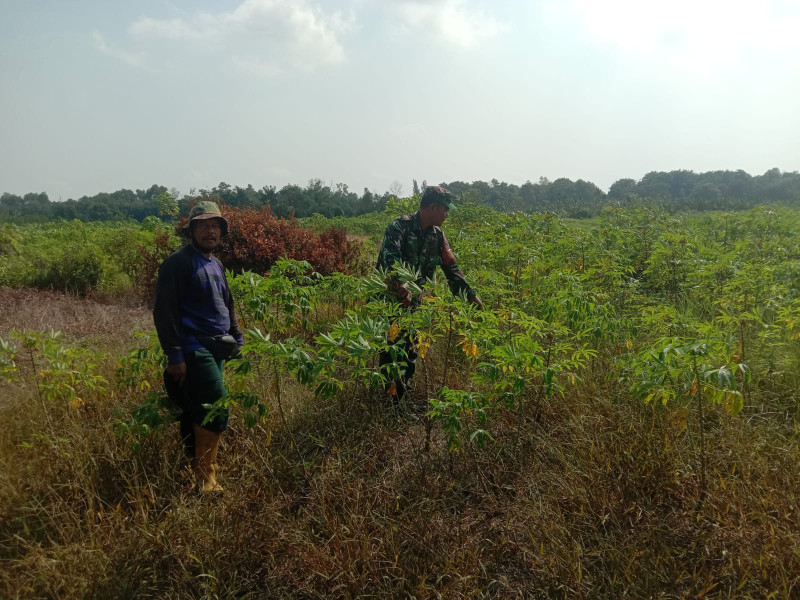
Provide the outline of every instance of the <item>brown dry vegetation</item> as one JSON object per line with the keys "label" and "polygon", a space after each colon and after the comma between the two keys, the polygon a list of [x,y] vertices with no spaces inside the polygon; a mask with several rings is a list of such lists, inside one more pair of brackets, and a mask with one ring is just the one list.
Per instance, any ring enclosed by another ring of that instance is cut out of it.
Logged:
{"label": "brown dry vegetation", "polygon": [[[575,598],[800,598],[800,457],[796,427],[785,415],[750,406],[736,419],[712,408],[708,430],[708,498],[698,510],[697,456],[691,437],[669,413],[634,400],[613,382],[600,377],[545,405],[539,421],[525,415],[507,414],[488,447],[451,454],[436,433],[430,451],[425,451],[425,421],[397,417],[380,396],[320,401],[287,377],[284,383],[291,436],[273,411],[266,423],[248,431],[234,415],[220,454],[225,497],[214,501],[197,499],[177,439],[177,425],[155,431],[135,453],[115,434],[110,409],[142,401],[138,392],[116,389],[86,397],[84,406],[50,405],[46,416],[31,386],[2,384],[0,441],[0,598]],[[118,357],[133,341],[132,330],[151,327],[147,311],[38,292],[1,290],[0,337],[13,328],[60,328],[70,342],[91,343]],[[113,383],[115,365],[109,360],[103,375]],[[270,401],[267,385],[257,391]]]}
{"label": "brown dry vegetation", "polygon": [[133,330],[149,330],[152,325],[151,311],[143,307],[137,299],[131,297],[129,305],[119,299],[112,304],[83,299],[78,296],[27,288],[16,289],[0,286],[0,336],[7,336],[11,330],[28,329],[39,331],[51,329],[61,331],[72,341],[90,341],[96,338],[107,351],[110,345],[122,353],[133,341]]}

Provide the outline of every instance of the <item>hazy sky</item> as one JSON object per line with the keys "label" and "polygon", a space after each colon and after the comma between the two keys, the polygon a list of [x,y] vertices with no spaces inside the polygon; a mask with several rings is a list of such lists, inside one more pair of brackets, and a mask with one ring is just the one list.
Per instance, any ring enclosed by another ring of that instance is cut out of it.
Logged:
{"label": "hazy sky", "polygon": [[409,193],[412,178],[433,182],[495,178],[518,184],[544,176],[591,180],[604,189],[621,177],[641,178],[648,171],[742,169],[757,175],[772,167],[800,171],[800,0],[776,1],[700,0],[643,1],[639,0],[429,0],[217,0],[125,0],[0,0],[0,192],[46,191],[53,200],[159,183],[186,192],[224,181],[232,185],[305,185],[310,178],[383,192],[397,179]]}

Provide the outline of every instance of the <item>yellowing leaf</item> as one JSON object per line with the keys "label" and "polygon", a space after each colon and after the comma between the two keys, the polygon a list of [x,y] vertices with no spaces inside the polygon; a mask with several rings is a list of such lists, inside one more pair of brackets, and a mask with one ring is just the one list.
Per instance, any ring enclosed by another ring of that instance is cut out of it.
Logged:
{"label": "yellowing leaf", "polygon": [[741,393],[733,391],[730,391],[725,394],[723,405],[726,411],[732,416],[736,416],[743,408],[743,397]]}
{"label": "yellowing leaf", "polygon": [[396,340],[399,334],[399,327],[397,323],[393,323],[390,327],[388,332],[389,340],[393,342]]}
{"label": "yellowing leaf", "polygon": [[677,409],[671,416],[670,420],[673,426],[681,433],[687,428],[688,414],[688,410],[684,408]]}
{"label": "yellowing leaf", "polygon": [[420,357],[424,359],[425,359],[430,345],[430,343],[420,342],[418,345],[418,352]]}
{"label": "yellowing leaf", "polygon": [[70,405],[72,409],[76,410],[79,408],[84,405],[84,400],[79,397],[75,397],[70,400]]}
{"label": "yellowing leaf", "polygon": [[425,359],[429,348],[430,348],[431,343],[429,342],[420,342],[419,346],[418,347],[418,351],[421,358]]}

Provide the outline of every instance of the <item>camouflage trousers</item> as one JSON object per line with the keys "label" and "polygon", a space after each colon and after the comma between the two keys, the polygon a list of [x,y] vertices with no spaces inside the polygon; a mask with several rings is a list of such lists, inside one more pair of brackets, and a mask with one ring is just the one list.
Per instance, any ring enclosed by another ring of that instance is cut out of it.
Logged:
{"label": "camouflage trousers", "polygon": [[402,332],[395,344],[405,353],[404,357],[399,356],[397,362],[406,364],[405,368],[400,379],[389,380],[389,371],[388,367],[393,361],[390,353],[386,351],[381,352],[379,358],[381,371],[387,378],[385,389],[388,395],[391,389],[393,383],[395,387],[395,393],[391,394],[394,402],[397,403],[401,401],[406,394],[409,382],[415,372],[418,353],[409,334]]}

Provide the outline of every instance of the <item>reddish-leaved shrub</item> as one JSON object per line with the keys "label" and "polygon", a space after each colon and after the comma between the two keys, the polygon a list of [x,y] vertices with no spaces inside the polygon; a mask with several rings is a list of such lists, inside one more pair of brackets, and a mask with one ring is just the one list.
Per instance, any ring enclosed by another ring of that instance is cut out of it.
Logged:
{"label": "reddish-leaved shrub", "polygon": [[[359,246],[348,241],[344,230],[332,228],[318,235],[312,230],[303,228],[293,219],[279,219],[266,207],[257,210],[221,205],[220,209],[229,224],[229,232],[215,253],[227,269],[237,272],[250,271],[263,275],[281,258],[308,261],[316,272],[326,275],[336,272],[349,273],[357,262],[360,252]],[[179,226],[185,225],[185,218]]]}

